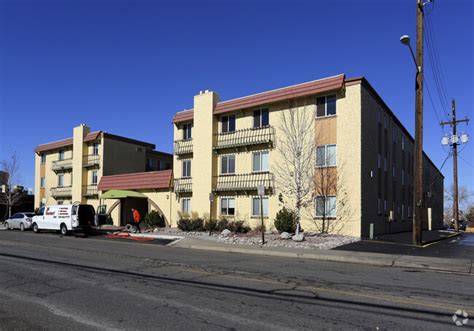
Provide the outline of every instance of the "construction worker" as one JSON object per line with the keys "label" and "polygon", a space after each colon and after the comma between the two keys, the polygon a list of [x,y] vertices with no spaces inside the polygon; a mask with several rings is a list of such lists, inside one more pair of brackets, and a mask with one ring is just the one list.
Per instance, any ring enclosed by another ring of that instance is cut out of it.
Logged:
{"label": "construction worker", "polygon": [[141,218],[140,213],[135,209],[133,208],[131,209],[134,223],[137,229],[137,232],[140,232],[140,224]]}

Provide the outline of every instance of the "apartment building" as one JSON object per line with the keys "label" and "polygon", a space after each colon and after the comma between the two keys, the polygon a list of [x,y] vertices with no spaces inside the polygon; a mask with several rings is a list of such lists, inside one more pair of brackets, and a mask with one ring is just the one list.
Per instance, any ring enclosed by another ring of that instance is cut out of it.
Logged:
{"label": "apartment building", "polygon": [[[276,213],[288,203],[281,195],[288,190],[282,177],[295,175],[280,171],[285,159],[284,145],[288,134],[283,128],[283,115],[295,109],[308,111],[315,143],[314,154],[314,168],[311,173],[315,180],[311,201],[304,204],[305,213],[302,213],[302,227],[306,230],[319,230],[326,227],[326,231],[367,238],[371,227],[378,234],[411,230],[413,215],[413,138],[367,80],[362,77],[348,79],[343,74],[335,76],[221,102],[218,93],[204,90],[194,97],[194,108],[176,113],[173,119],[174,127],[174,192],[177,200],[172,213],[173,225],[181,213],[197,213],[202,216],[221,217],[246,221],[252,226],[259,225],[261,209],[257,189],[259,185],[264,185],[263,212],[267,229],[272,227]],[[425,228],[439,229],[442,225],[444,177],[430,159],[424,155],[425,191]],[[319,190],[328,177],[333,178],[327,190]]]}
{"label": "apartment building", "polygon": [[73,129],[73,137],[58,141],[48,143],[37,146],[35,150],[35,206],[39,207],[43,205],[58,204],[64,204],[74,202],[88,203],[96,207],[99,205],[99,193],[98,186],[100,179],[104,176],[171,169],[172,165],[172,155],[154,150],[156,145],[100,131],[91,132],[89,127],[82,124]]}

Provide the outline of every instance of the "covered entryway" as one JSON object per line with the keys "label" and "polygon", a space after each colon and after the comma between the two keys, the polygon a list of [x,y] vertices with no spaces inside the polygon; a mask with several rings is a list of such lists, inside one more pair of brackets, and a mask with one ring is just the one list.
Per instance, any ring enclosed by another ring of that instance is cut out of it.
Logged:
{"label": "covered entryway", "polygon": [[116,203],[111,206],[107,212],[108,215],[110,215],[114,209],[120,206],[120,218],[119,222],[120,226],[124,226],[129,223],[133,223],[132,211],[131,210],[132,208],[138,210],[138,211],[142,217],[148,213],[148,198],[143,194],[139,192],[126,190],[111,190],[104,193],[101,197],[101,199],[118,199],[120,203]]}
{"label": "covered entryway", "polygon": [[172,175],[171,170],[162,171],[135,173],[119,175],[103,176],[99,184],[99,189],[103,194],[99,197],[106,202],[107,218],[112,219],[114,225],[124,226],[132,221],[132,208],[138,210],[143,219],[148,212],[155,211],[164,219],[166,226],[170,226],[171,200],[171,179]]}

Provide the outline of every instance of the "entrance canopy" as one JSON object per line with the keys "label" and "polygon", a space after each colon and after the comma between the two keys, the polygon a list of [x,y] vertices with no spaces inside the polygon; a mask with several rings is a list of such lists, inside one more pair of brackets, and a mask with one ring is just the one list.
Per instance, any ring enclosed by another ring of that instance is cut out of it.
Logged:
{"label": "entrance canopy", "polygon": [[115,189],[105,192],[107,193],[102,194],[100,198],[103,199],[112,199],[131,198],[147,198],[145,195],[139,192],[127,190],[122,190]]}

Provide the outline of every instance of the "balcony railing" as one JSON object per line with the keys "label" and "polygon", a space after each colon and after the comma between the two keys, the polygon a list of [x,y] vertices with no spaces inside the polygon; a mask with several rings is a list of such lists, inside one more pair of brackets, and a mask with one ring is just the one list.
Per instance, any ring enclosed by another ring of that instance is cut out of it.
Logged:
{"label": "balcony railing", "polygon": [[193,152],[193,140],[191,139],[184,139],[182,140],[178,140],[174,142],[174,154],[177,155],[188,154]]}
{"label": "balcony railing", "polygon": [[259,173],[252,173],[244,174],[228,175],[214,176],[214,191],[217,192],[242,191],[256,191],[259,185],[263,185],[266,191],[272,192],[274,185],[273,174],[266,172]]}
{"label": "balcony railing", "polygon": [[56,172],[69,170],[73,168],[73,162],[72,158],[68,158],[70,159],[66,159],[53,161],[51,169]]}
{"label": "balcony railing", "polygon": [[83,157],[83,167],[92,167],[100,165],[100,155],[92,154],[91,155],[87,155]]}
{"label": "balcony railing", "polygon": [[71,197],[72,195],[72,187],[70,186],[60,186],[62,187],[57,187],[51,188],[51,194],[53,198],[66,197]]}
{"label": "balcony railing", "polygon": [[90,197],[97,196],[98,194],[98,188],[97,184],[93,185],[83,185],[82,190],[82,196],[86,197]]}
{"label": "balcony railing", "polygon": [[174,179],[174,192],[179,193],[193,192],[192,191],[192,178],[190,177],[186,178],[180,178]]}
{"label": "balcony railing", "polygon": [[233,132],[225,133],[221,133],[215,134],[216,139],[216,143],[214,149],[219,149],[237,147],[263,144],[271,146],[274,140],[274,128],[270,126],[255,128],[249,128],[237,130]]}

